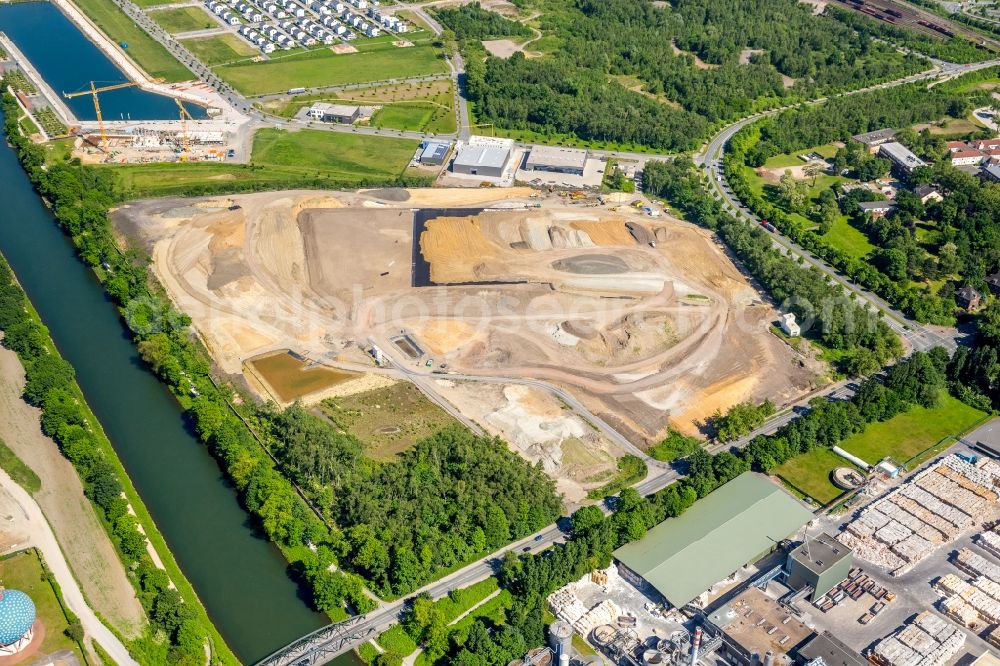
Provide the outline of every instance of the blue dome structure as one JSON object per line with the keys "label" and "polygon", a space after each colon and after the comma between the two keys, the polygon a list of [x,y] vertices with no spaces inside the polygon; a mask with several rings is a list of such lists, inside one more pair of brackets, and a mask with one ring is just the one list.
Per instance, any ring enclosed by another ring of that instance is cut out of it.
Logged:
{"label": "blue dome structure", "polygon": [[18,590],[4,589],[0,593],[0,633],[0,645],[4,646],[16,643],[32,628],[36,618],[36,611],[34,603],[28,595]]}

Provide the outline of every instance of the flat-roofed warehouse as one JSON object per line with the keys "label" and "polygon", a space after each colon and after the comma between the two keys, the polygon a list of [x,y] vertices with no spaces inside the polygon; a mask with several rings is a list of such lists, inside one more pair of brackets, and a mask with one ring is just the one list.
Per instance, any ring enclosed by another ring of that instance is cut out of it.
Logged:
{"label": "flat-roofed warehouse", "polygon": [[650,530],[643,539],[623,546],[613,553],[623,577],[640,587],[650,586],[676,608],[681,608],[718,582],[728,577],[746,564],[757,560],[812,519],[812,513],[795,499],[765,477],[748,471],[697,502],[677,518],[668,519]]}
{"label": "flat-roofed warehouse", "polygon": [[531,149],[524,166],[528,170],[554,172],[572,174],[583,176],[588,156],[587,150],[562,148],[549,146],[536,146]]}
{"label": "flat-roofed warehouse", "polygon": [[499,145],[481,144],[467,144],[459,149],[452,165],[454,173],[498,178],[502,176],[510,159],[511,151],[509,147],[503,147]]}

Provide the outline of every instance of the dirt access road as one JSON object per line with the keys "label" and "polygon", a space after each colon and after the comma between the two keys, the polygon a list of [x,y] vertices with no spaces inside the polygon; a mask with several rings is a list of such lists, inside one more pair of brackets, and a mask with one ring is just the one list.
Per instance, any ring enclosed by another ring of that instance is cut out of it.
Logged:
{"label": "dirt access road", "polygon": [[[631,209],[586,208],[528,190],[435,189],[346,192],[278,192],[223,197],[132,202],[113,215],[119,231],[143,244],[152,254],[156,274],[179,309],[192,317],[194,325],[224,372],[241,376],[246,360],[287,348],[313,363],[333,365],[364,357],[372,341],[396,362],[429,372],[446,365],[449,372],[542,379],[573,391],[590,409],[639,445],[659,439],[668,425],[693,433],[704,418],[741,400],[788,402],[816,387],[818,368],[766,331],[778,315],[736,268],[710,233],[674,219],[651,219]],[[406,359],[393,341],[404,330],[421,352]],[[417,214],[430,208],[435,217],[418,223]]]}
{"label": "dirt access road", "polygon": [[[80,479],[70,462],[62,456],[56,443],[41,432],[39,423],[40,411],[23,401],[21,397],[25,379],[20,361],[12,351],[0,347],[0,436],[21,460],[33,470],[42,481],[42,485],[31,504],[37,503],[46,518],[39,518],[45,529],[55,533],[58,543],[76,578],[94,609],[124,636],[133,637],[140,635],[145,624],[145,617],[117,553],[99,521],[89,500],[85,497]],[[67,586],[76,587],[76,582],[59,580],[68,597]],[[43,550],[47,560],[54,569],[53,554]],[[35,534],[42,533],[37,520],[33,520]],[[74,606],[73,611],[83,618],[83,613]],[[91,637],[97,635],[88,628]]]}

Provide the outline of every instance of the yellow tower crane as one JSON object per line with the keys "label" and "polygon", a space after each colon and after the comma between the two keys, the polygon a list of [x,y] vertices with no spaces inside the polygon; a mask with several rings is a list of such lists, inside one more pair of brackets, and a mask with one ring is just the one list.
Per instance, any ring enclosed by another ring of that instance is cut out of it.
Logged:
{"label": "yellow tower crane", "polygon": [[[99,87],[97,87],[94,81],[90,81],[90,89],[72,93],[63,93],[64,97],[69,99],[86,95],[92,95],[96,116],[100,130],[100,140],[99,147],[103,149],[106,145],[107,137],[100,106],[98,94],[101,93],[127,88],[141,86],[143,82],[128,82]],[[165,80],[162,78],[156,78],[151,81],[153,83],[160,83]]]}
{"label": "yellow tower crane", "polygon": [[174,98],[180,113],[180,119],[182,123],[182,134],[183,148],[181,156],[182,161],[186,159],[189,148],[189,138],[187,130],[187,120],[194,120],[184,106],[180,99]]}
{"label": "yellow tower crane", "polygon": [[129,82],[100,87],[97,87],[93,81],[90,81],[90,90],[72,93],[63,93],[65,98],[69,99],[86,95],[92,95],[97,120],[99,125],[100,135],[100,140],[99,147],[103,149],[106,145],[107,137],[100,106],[98,93],[101,93],[130,87],[139,86],[140,82]]}

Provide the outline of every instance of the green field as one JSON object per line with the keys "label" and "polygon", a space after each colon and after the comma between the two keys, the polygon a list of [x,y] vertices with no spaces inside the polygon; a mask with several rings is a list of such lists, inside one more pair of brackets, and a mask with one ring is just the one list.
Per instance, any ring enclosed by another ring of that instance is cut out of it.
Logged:
{"label": "green field", "polygon": [[839,467],[854,467],[850,462],[825,448],[819,448],[808,453],[796,456],[771,471],[795,490],[816,500],[819,504],[824,505],[834,500],[845,491],[836,487],[830,480],[832,470]]}
{"label": "green field", "polygon": [[44,626],[44,637],[39,654],[49,654],[63,649],[72,652],[80,664],[84,662],[78,644],[66,636],[65,631],[68,626],[66,615],[53,587],[45,578],[42,564],[34,549],[17,552],[0,560],[0,584],[7,588],[20,590],[30,596],[36,608],[36,616]]}
{"label": "green field", "polygon": [[164,78],[168,82],[191,80],[194,76],[163,47],[138,26],[110,0],[74,0],[76,5],[95,22],[102,31],[112,40],[117,43],[126,42],[128,46],[127,52],[133,60],[151,76]]}
{"label": "green field", "polygon": [[803,166],[807,163],[798,156],[812,153],[816,153],[826,158],[832,158],[835,154],[838,148],[829,143],[823,145],[796,151],[792,154],[784,154],[774,156],[765,161],[764,166],[767,168],[786,168],[798,166]]}
{"label": "green field", "polygon": [[435,48],[429,45],[417,45],[407,48],[398,48],[389,43],[378,43],[357,53],[336,54],[328,49],[317,50],[296,56],[276,58],[265,62],[220,66],[215,73],[246,95],[260,95],[284,92],[292,87],[321,87],[404,78],[443,73],[447,71],[447,66]]}
{"label": "green field", "polygon": [[376,127],[384,127],[410,131],[425,131],[435,133],[455,132],[455,124],[454,117],[450,110],[442,109],[432,104],[416,102],[417,103],[399,103],[385,106],[372,117],[371,124]]}
{"label": "green field", "polygon": [[173,34],[218,27],[218,23],[205,11],[201,7],[193,6],[158,10],[149,12],[149,16],[169,33]]}
{"label": "green field", "polygon": [[251,164],[199,163],[178,163],[106,166],[117,174],[126,197],[181,195],[185,194],[304,187],[347,188],[398,182],[420,142],[414,140],[309,130],[294,132],[263,128],[257,132],[254,142]]}
{"label": "green field", "polygon": [[875,246],[871,244],[866,234],[849,224],[846,216],[840,214],[828,233],[822,236],[829,245],[844,252],[850,256],[859,259],[864,257],[874,250]]}
{"label": "green field", "polygon": [[153,7],[160,5],[166,4],[170,4],[171,0],[132,0],[135,4],[142,8]]}
{"label": "green field", "polygon": [[[916,407],[885,422],[870,424],[864,432],[853,436],[840,443],[841,448],[873,465],[888,456],[900,463],[909,463],[911,468],[954,443],[950,436],[964,433],[987,415],[969,406],[943,392],[941,406],[931,409]],[[828,449],[820,448],[793,458],[771,471],[796,491],[813,498],[823,505],[835,500],[843,491],[834,486],[830,480],[830,473],[834,468],[853,465]]]}
{"label": "green field", "polygon": [[321,410],[340,428],[354,435],[365,445],[367,455],[380,460],[391,459],[397,454],[411,447],[417,442],[436,433],[446,427],[456,423],[455,419],[427,398],[410,382],[400,382],[393,385],[352,395],[327,399],[321,403]]}
{"label": "green field", "polygon": [[[950,435],[959,435],[983,418],[984,413],[965,404],[947,394],[943,394],[940,407],[931,409],[916,407],[887,421],[870,425],[865,431],[846,440],[840,446],[844,449],[871,464],[876,464],[888,455],[899,463],[905,463]],[[916,464],[934,455],[933,449],[912,462]]]}
{"label": "green field", "polygon": [[183,40],[183,44],[187,48],[206,65],[213,66],[247,59],[258,55],[258,51],[242,40],[231,34],[224,34],[211,37]]}

